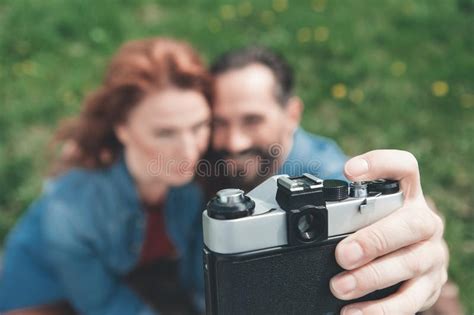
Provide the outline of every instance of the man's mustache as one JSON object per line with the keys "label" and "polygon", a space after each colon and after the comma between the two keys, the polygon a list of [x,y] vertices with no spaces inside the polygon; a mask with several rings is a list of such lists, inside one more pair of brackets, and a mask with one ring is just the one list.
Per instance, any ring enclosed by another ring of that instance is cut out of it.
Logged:
{"label": "man's mustache", "polygon": [[235,153],[233,153],[229,151],[224,149],[220,150],[215,150],[214,153],[215,157],[226,160],[231,159],[238,159],[244,157],[255,156],[266,157],[268,154],[265,150],[260,148],[254,147]]}

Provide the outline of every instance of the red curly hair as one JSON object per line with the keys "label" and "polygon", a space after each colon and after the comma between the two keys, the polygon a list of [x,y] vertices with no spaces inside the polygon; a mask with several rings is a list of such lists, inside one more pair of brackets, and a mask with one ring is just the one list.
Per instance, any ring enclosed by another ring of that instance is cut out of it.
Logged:
{"label": "red curly hair", "polygon": [[53,164],[51,174],[57,174],[73,167],[98,168],[106,167],[114,162],[122,151],[123,147],[115,134],[114,127],[125,121],[130,110],[135,106],[148,94],[170,87],[195,90],[203,94],[211,105],[212,89],[211,78],[197,52],[188,44],[184,42],[166,38],[150,38],[126,42],[112,58],[100,87],[86,98],[79,116],[70,120],[63,122],[58,130],[54,140],[55,144],[63,144],[60,156]]}

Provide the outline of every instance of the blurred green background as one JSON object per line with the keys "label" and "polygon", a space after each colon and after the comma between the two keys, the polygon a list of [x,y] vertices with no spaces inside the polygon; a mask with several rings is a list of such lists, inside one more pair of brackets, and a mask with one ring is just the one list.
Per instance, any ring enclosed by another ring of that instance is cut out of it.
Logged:
{"label": "blurred green background", "polygon": [[31,201],[38,195],[48,162],[45,156],[47,144],[60,119],[77,113],[84,96],[98,85],[108,58],[124,40],[157,35],[175,36],[190,41],[200,50],[208,61],[227,49],[252,43],[263,44],[282,52],[296,69],[298,92],[304,99],[306,107],[303,125],[308,130],[336,139],[350,156],[377,148],[398,148],[412,151],[419,160],[425,193],[433,198],[446,219],[446,235],[451,251],[450,276],[460,285],[463,302],[469,313],[474,312],[474,195],[470,178],[474,171],[474,0],[371,0],[349,1],[338,0],[292,1],[281,0],[249,1],[179,1],[123,0],[119,1],[1,0],[0,5],[0,239],[2,243],[7,232]]}

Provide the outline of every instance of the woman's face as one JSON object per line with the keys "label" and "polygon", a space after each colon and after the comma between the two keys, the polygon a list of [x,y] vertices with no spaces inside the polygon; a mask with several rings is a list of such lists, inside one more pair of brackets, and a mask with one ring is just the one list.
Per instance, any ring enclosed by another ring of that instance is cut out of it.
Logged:
{"label": "woman's face", "polygon": [[135,179],[143,184],[160,183],[169,186],[178,186],[189,182],[193,177],[197,162],[207,148],[210,132],[210,108],[205,98],[201,93],[188,89],[169,88],[150,94],[131,110],[125,123],[116,127],[116,134],[124,146],[127,164]]}

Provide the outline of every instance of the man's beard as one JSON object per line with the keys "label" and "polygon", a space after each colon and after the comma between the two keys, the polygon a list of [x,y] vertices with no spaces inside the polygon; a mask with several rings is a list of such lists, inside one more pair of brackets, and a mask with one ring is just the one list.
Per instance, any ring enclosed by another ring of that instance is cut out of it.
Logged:
{"label": "man's beard", "polygon": [[[225,188],[238,188],[247,192],[251,190],[268,178],[274,175],[278,168],[279,156],[272,154],[270,148],[265,149],[257,147],[252,148],[233,154],[226,150],[210,151],[208,157],[211,163],[214,167],[215,172],[214,176],[216,187],[216,191]],[[227,167],[227,170],[222,170],[220,166]],[[254,165],[249,169],[248,165]],[[238,161],[237,163],[232,161]]]}

